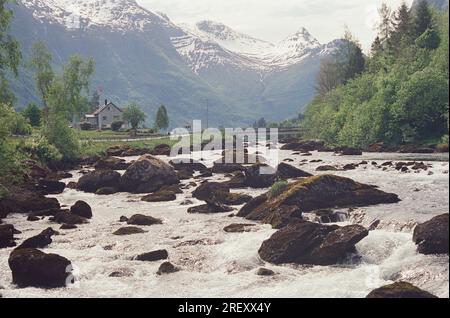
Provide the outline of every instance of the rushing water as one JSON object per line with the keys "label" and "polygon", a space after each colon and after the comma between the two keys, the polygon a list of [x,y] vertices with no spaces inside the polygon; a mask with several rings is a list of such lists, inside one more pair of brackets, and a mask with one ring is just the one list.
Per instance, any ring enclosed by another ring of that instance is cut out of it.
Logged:
{"label": "rushing water", "polygon": [[[396,204],[376,206],[347,211],[349,218],[345,221],[367,225],[379,218],[380,226],[356,246],[361,258],[357,262],[332,266],[297,266],[293,265],[275,266],[261,261],[257,252],[262,242],[275,232],[269,225],[256,224],[249,233],[224,233],[223,228],[229,224],[248,222],[240,218],[230,217],[230,213],[206,215],[186,213],[188,206],[179,205],[188,197],[197,205],[201,202],[191,198],[192,188],[177,196],[177,201],[162,203],[149,203],[140,201],[140,196],[123,193],[107,196],[98,196],[69,189],[55,196],[64,205],[69,206],[78,200],[85,200],[93,207],[94,218],[87,224],[53,237],[53,243],[44,251],[62,255],[72,261],[76,268],[77,284],[70,288],[47,290],[32,288],[19,289],[11,284],[11,274],[8,264],[8,257],[12,249],[0,249],[0,293],[5,297],[288,297],[364,297],[375,288],[399,280],[408,281],[440,297],[449,297],[449,256],[427,256],[418,254],[412,240],[412,229],[417,222],[422,222],[449,210],[449,171],[448,155],[430,155],[368,154],[356,157],[338,157],[328,153],[315,153],[311,157],[293,156],[290,151],[280,151],[281,160],[288,157],[295,160],[292,165],[299,166],[302,160],[324,160],[319,163],[306,163],[300,166],[304,170],[315,173],[316,166],[324,164],[343,164],[374,159],[380,163],[388,160],[407,160],[412,158],[427,161],[433,166],[430,170],[417,173],[402,173],[395,170],[383,171],[370,165],[360,167],[355,170],[335,173],[366,183],[377,185],[382,190],[397,193],[402,201]],[[146,227],[147,233],[120,237],[111,234],[124,224],[118,222],[121,215],[130,216],[137,212],[163,219],[163,224]],[[179,272],[161,276],[156,275],[160,262],[142,262],[131,260],[136,255],[158,249],[168,249],[170,262],[183,269]],[[12,214],[6,220],[24,233],[17,236],[23,239],[35,235],[49,226],[58,227],[48,221],[28,222],[25,215]],[[274,270],[277,275],[270,277],[261,277],[254,273],[261,266]],[[220,153],[209,153],[205,159],[210,166],[213,160],[220,157]],[[237,191],[257,195],[264,190],[245,189]],[[227,179],[219,174],[209,179],[222,181]],[[120,272],[122,277],[109,277],[112,272]],[[75,173],[73,178],[64,181],[77,180],[80,175]]]}

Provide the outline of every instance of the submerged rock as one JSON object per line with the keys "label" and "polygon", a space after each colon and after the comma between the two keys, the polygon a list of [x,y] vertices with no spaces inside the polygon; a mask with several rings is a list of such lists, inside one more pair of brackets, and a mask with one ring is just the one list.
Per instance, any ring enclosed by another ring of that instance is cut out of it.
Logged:
{"label": "submerged rock", "polygon": [[233,208],[217,203],[208,203],[206,204],[193,207],[192,207],[188,209],[188,213],[198,213],[203,214],[218,213],[222,213],[229,212],[233,211]]}
{"label": "submerged rock", "polygon": [[131,226],[129,227],[123,227],[113,232],[113,235],[122,236],[138,234],[141,234],[147,232],[142,229],[137,227],[133,227]]}
{"label": "submerged rock", "polygon": [[176,200],[176,195],[174,192],[170,191],[165,191],[161,190],[152,194],[147,195],[141,198],[142,201],[149,202],[167,202]]}
{"label": "submerged rock", "polygon": [[157,224],[162,224],[162,220],[150,216],[146,216],[141,214],[135,214],[128,219],[127,224],[132,225],[149,226]]}
{"label": "submerged rock", "polygon": [[251,228],[255,226],[254,224],[233,224],[226,226],[223,230],[228,233],[237,233],[248,232],[252,229]]}
{"label": "submerged rock", "polygon": [[368,231],[364,228],[358,225],[353,225],[342,227],[334,226],[330,226],[309,222],[300,222],[295,224],[290,224],[277,232],[264,242],[259,250],[259,254],[262,259],[271,263],[278,264],[290,263],[320,265],[333,265],[343,260],[351,253],[355,253],[355,244],[368,235]]}
{"label": "submerged rock", "polygon": [[95,194],[100,195],[111,195],[117,193],[117,189],[113,187],[105,187],[98,189],[95,193]]}
{"label": "submerged rock", "polygon": [[173,167],[156,158],[149,155],[146,155],[141,157],[128,168],[122,177],[121,182],[122,190],[133,193],[149,193],[154,192],[166,185],[179,184],[179,179]]}
{"label": "submerged rock", "polygon": [[291,140],[286,144],[281,147],[281,150],[289,150],[302,152],[306,152],[311,151],[320,150],[324,149],[324,142],[322,141],[317,140],[313,140],[293,141]]}
{"label": "submerged rock", "polygon": [[261,276],[271,276],[275,275],[275,272],[269,269],[263,268],[259,268],[256,273],[256,275]]}
{"label": "submerged rock", "polygon": [[87,219],[83,217],[70,213],[66,211],[60,211],[54,216],[50,218],[50,221],[61,224],[66,224],[75,225],[84,224],[88,223]]}
{"label": "submerged rock", "polygon": [[410,298],[408,299],[417,298],[437,298],[437,297],[409,283],[405,282],[397,282],[392,284],[381,287],[374,290],[367,295],[366,298]]}
{"label": "submerged rock", "polygon": [[157,250],[147,253],[141,254],[135,257],[135,260],[142,261],[146,261],[150,262],[167,259],[169,255],[168,254],[167,250]]}
{"label": "submerged rock", "polygon": [[417,246],[418,252],[422,254],[449,254],[449,214],[444,214],[435,217],[428,221],[424,223],[417,225],[415,229],[414,228],[413,240]]}
{"label": "submerged rock", "polygon": [[46,254],[36,249],[16,249],[11,254],[8,261],[11,272],[12,270],[13,283],[17,285],[21,288],[28,287],[53,288],[64,287],[68,284],[67,280],[71,274],[71,262],[67,259],[61,256],[54,254]]}
{"label": "submerged rock", "polygon": [[1,224],[0,227],[0,248],[5,248],[12,247],[16,246],[14,235],[16,231],[13,225],[7,224]]}

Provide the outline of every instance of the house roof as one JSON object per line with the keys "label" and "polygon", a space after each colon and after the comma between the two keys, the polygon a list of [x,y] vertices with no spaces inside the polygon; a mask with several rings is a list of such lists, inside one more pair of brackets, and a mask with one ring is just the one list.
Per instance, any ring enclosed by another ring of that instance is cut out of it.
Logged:
{"label": "house roof", "polygon": [[92,114],[92,115],[97,116],[99,114],[108,107],[114,107],[120,111],[121,112],[123,112],[122,109],[115,105],[114,103],[110,102],[108,104],[104,105],[93,113]]}

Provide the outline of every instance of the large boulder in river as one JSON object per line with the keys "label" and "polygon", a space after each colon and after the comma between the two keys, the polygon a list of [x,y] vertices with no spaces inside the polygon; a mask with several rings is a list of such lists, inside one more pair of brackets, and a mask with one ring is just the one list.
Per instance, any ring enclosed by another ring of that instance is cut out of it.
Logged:
{"label": "large boulder in river", "polygon": [[158,159],[149,155],[144,155],[132,164],[126,171],[122,177],[121,182],[122,190],[133,193],[150,193],[158,190],[165,185],[179,184],[179,179],[173,167]]}
{"label": "large boulder in river", "polygon": [[40,179],[38,182],[38,188],[42,193],[46,195],[49,194],[59,194],[63,192],[66,186],[65,183],[61,182],[57,180],[49,179]]}
{"label": "large boulder in river", "polygon": [[169,145],[165,144],[161,144],[156,146],[155,146],[153,150],[151,150],[150,154],[156,156],[156,155],[163,156],[170,156],[171,152],[171,148]]}
{"label": "large boulder in river", "polygon": [[89,172],[82,176],[79,180],[77,184],[77,189],[85,192],[96,193],[96,191],[102,188],[109,187],[117,189],[120,188],[121,176],[118,172],[114,171],[105,171],[101,170],[99,171],[95,171]]}
{"label": "large boulder in river", "polygon": [[449,214],[442,214],[444,215],[437,216],[426,222],[418,225],[414,228],[413,240],[417,245],[418,252],[426,255],[431,254],[449,254]]}
{"label": "large boulder in river", "polygon": [[387,193],[377,189],[373,186],[359,183],[347,178],[331,175],[322,175],[308,178],[289,184],[281,194],[270,198],[269,196],[259,198],[249,202],[248,206],[244,206],[238,215],[243,216],[251,220],[267,221],[273,219],[273,214],[279,214],[281,210],[284,214],[283,218],[287,217],[286,213],[292,213],[297,219],[300,212],[308,212],[316,210],[338,207],[349,207],[366,206],[384,203],[395,203],[399,201],[397,194]]}
{"label": "large boulder in river", "polygon": [[313,140],[293,141],[291,140],[290,142],[286,144],[281,147],[281,150],[287,150],[305,152],[313,151],[318,150],[322,150],[324,147],[324,142],[322,141],[317,140]]}
{"label": "large boulder in river", "polygon": [[89,204],[84,201],[78,200],[80,201],[75,202],[75,204],[70,208],[70,212],[81,217],[89,219],[92,218],[93,214],[92,215],[92,210]]}
{"label": "large boulder in river", "polygon": [[355,253],[355,245],[361,240],[369,234],[365,228],[358,225],[352,225],[343,227],[322,225],[317,223],[307,222],[296,222],[298,223],[288,225],[272,235],[268,240],[264,241],[259,251],[260,257],[265,261],[276,264],[292,263],[301,264],[324,265],[332,265],[344,260],[351,253]]}
{"label": "large boulder in river", "polygon": [[246,185],[253,188],[265,188],[269,187],[274,184],[277,178],[275,169],[265,164],[256,164],[246,169],[245,173],[245,177]]}
{"label": "large boulder in river", "polygon": [[69,276],[71,273],[71,262],[64,257],[54,254],[47,254],[35,249],[17,249],[12,252],[8,260],[9,266],[12,272],[13,282],[21,288],[28,287],[55,288],[67,286]]}
{"label": "large boulder in river", "polygon": [[211,204],[237,205],[240,205],[249,202],[252,198],[251,196],[242,194],[234,193],[230,193],[230,189],[226,183],[206,182],[197,187],[193,193],[193,197]]}
{"label": "large boulder in river", "polygon": [[57,199],[53,198],[47,198],[42,194],[38,193],[22,188],[10,188],[5,198],[0,199],[0,210],[3,214],[7,215],[9,213],[25,213],[34,212],[51,209],[59,209],[60,205]]}
{"label": "large boulder in river", "polygon": [[409,283],[405,282],[397,282],[392,284],[380,287],[374,290],[367,295],[366,298],[403,298],[407,299],[426,298],[437,298],[437,297]]}

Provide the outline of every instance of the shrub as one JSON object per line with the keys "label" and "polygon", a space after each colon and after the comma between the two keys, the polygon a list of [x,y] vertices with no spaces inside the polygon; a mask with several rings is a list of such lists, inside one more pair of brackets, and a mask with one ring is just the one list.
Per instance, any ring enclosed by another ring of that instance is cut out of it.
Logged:
{"label": "shrub", "polygon": [[288,185],[288,182],[284,180],[280,180],[282,181],[279,181],[274,184],[273,184],[268,193],[268,198],[270,199],[275,198],[275,197],[280,195],[286,189]]}
{"label": "shrub", "polygon": [[80,143],[78,137],[74,131],[74,130],[69,127],[69,123],[65,117],[61,115],[55,114],[51,114],[48,119],[44,125],[42,130],[43,134],[47,139],[49,143],[56,147],[61,154],[63,158],[61,159],[70,160],[76,158],[80,152]]}
{"label": "shrub", "polygon": [[26,118],[27,118],[30,124],[34,127],[36,127],[40,125],[41,117],[41,109],[36,105],[31,103],[22,111],[22,115]]}
{"label": "shrub", "polygon": [[114,121],[111,125],[111,129],[114,131],[119,131],[122,127],[124,123],[123,121]]}
{"label": "shrub", "polygon": [[62,156],[58,149],[53,145],[49,143],[49,141],[43,136],[39,136],[39,137],[28,140],[22,147],[23,150],[31,155],[34,159],[38,160],[47,164],[53,162],[60,161],[62,158]]}
{"label": "shrub", "polygon": [[88,122],[84,122],[80,123],[80,129],[83,130],[91,130],[92,128],[92,124]]}

